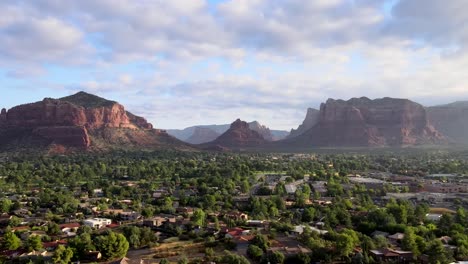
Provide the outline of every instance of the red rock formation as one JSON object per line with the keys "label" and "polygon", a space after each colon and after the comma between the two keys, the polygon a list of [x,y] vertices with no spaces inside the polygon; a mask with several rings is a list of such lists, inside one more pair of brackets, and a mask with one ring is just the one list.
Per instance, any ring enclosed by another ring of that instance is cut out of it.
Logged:
{"label": "red rock formation", "polygon": [[0,125],[6,122],[7,114],[7,112],[5,108],[3,108],[0,113]]}
{"label": "red rock formation", "polygon": [[134,115],[132,113],[128,112],[126,112],[127,115],[131,123],[136,125],[138,127],[144,129],[153,129],[153,126],[150,122],[149,124],[145,118]]}
{"label": "red rock formation", "polygon": [[3,109],[0,115],[0,137],[4,137],[0,141],[0,145],[15,142],[14,144],[28,145],[28,142],[46,142],[71,147],[87,148],[93,146],[101,148],[113,147],[111,145],[124,146],[137,146],[152,147],[173,144],[183,146],[181,142],[169,136],[165,132],[153,130],[153,126],[144,119],[125,111],[124,107],[116,102],[111,101],[83,92],[74,95],[58,99],[47,98],[39,102],[17,106],[7,111]]}
{"label": "red rock formation", "polygon": [[320,111],[316,109],[310,108],[309,109],[308,107],[306,116],[302,124],[296,129],[292,129],[290,133],[287,137],[288,138],[293,138],[300,135],[304,133],[310,129],[318,122]]}
{"label": "red rock formation", "polygon": [[468,144],[468,102],[456,102],[447,105],[437,106],[427,108],[428,116],[430,121],[434,126],[437,130],[441,132],[448,137],[455,143],[462,144]]}
{"label": "red rock formation", "polygon": [[68,146],[75,147],[82,147],[86,148],[90,146],[91,141],[86,128],[77,126],[63,126],[61,127],[57,126],[52,127],[43,127],[35,128],[32,133],[35,135],[40,136],[44,138],[52,140],[52,143],[55,144]]}
{"label": "red rock formation", "polygon": [[266,143],[266,140],[257,132],[249,128],[249,124],[238,119],[233,123],[232,123],[229,129],[215,140],[211,142],[206,144],[206,146],[219,146],[227,148],[246,148],[259,146]]}
{"label": "red rock formation", "polygon": [[259,133],[265,140],[269,141],[273,141],[274,139],[274,138],[269,128],[264,125],[262,125],[258,122],[257,121],[253,121],[253,122],[248,123],[250,129],[255,131]]}
{"label": "red rock formation", "polygon": [[305,133],[291,140],[291,143],[306,145],[323,146],[396,146],[439,143],[444,141],[444,137],[429,124],[425,109],[420,105],[405,99],[397,99],[387,98],[372,100],[365,98],[354,98],[348,101],[329,99],[326,103],[321,105],[319,119],[317,124]]}

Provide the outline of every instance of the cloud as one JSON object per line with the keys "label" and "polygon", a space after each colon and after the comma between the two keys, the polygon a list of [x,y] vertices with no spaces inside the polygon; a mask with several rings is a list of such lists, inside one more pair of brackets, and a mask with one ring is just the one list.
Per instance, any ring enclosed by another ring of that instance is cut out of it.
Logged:
{"label": "cloud", "polygon": [[[200,123],[227,123],[238,117],[249,120],[256,119],[274,127],[289,129],[296,126],[302,121],[307,107],[318,107],[320,103],[330,97],[346,99],[352,97],[407,97],[428,104],[443,103],[453,99],[468,98],[468,77],[463,70],[468,67],[468,55],[465,51],[468,40],[468,30],[463,25],[467,18],[465,0],[442,1],[392,0],[323,0],[313,1],[291,0],[227,0],[214,3],[206,0],[100,0],[63,1],[51,0],[5,0],[0,3],[0,69],[8,79],[23,79],[26,86],[47,85],[61,91],[85,90],[118,100],[138,114],[142,114],[160,127],[178,127]],[[60,76],[68,71],[76,72],[67,76]],[[59,69],[58,74],[51,67]]]}
{"label": "cloud", "polygon": [[22,61],[35,61],[40,62],[62,60],[73,52],[84,50],[86,45],[82,41],[83,37],[83,33],[74,26],[54,17],[38,17],[32,16],[23,10],[13,7],[8,6],[5,8],[0,9],[0,17],[4,17],[0,21],[0,55],[7,59],[16,59]]}

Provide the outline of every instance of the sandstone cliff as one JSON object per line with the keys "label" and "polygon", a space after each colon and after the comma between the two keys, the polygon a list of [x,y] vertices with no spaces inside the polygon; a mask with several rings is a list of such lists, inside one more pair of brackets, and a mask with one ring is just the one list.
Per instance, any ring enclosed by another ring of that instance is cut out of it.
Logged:
{"label": "sandstone cliff", "polygon": [[42,145],[49,145],[53,144],[68,147],[87,149],[91,147],[98,147],[102,149],[125,146],[141,146],[150,147],[159,146],[165,143],[184,145],[180,142],[172,138],[162,131],[153,129],[152,125],[143,118],[134,115],[126,111],[123,106],[116,102],[107,100],[84,92],[80,92],[74,95],[58,99],[46,98],[39,102],[17,106],[7,110],[3,109],[0,114],[0,135],[3,139],[0,143],[0,147],[10,144],[33,145],[40,141]]}
{"label": "sandstone cliff", "polygon": [[310,129],[318,122],[319,116],[320,111],[316,109],[310,108],[308,108],[307,111],[306,116],[302,124],[296,129],[292,129],[290,133],[287,137],[288,138],[293,138],[300,135],[304,133]]}
{"label": "sandstone cliff", "polygon": [[249,123],[248,122],[249,129],[255,131],[261,135],[265,140],[269,141],[273,141],[274,139],[274,137],[272,133],[269,128],[264,125],[261,125],[258,121],[254,121]]}
{"label": "sandstone cliff", "polygon": [[330,99],[325,103],[321,103],[320,112],[317,124],[301,135],[287,141],[289,144],[296,145],[329,146],[399,146],[425,144],[436,144],[445,141],[444,136],[431,126],[428,120],[426,112],[423,106],[406,99],[399,99],[387,98],[372,100],[364,97],[362,98],[354,98],[347,101]]}
{"label": "sandstone cliff", "polygon": [[456,102],[449,104],[440,106],[428,107],[427,110],[429,119],[436,129],[441,132],[448,137],[455,143],[468,144],[468,102]]}

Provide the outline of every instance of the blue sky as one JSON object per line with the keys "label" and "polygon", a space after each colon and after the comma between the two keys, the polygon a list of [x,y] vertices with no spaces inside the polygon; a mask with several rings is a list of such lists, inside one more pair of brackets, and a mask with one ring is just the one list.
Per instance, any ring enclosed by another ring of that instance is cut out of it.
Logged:
{"label": "blue sky", "polygon": [[441,104],[459,100],[468,100],[467,75],[465,70],[468,65],[467,45],[468,41],[468,28],[459,26],[468,21],[468,2],[461,0],[442,1],[436,0],[173,0],[92,0],[70,1],[40,0],[4,0],[0,4],[0,107],[10,108],[16,105],[41,100],[45,97],[59,98],[80,91],[86,91],[123,103],[128,110],[145,117],[158,128],[180,128],[200,124],[229,123],[238,118],[249,121],[256,120],[272,128],[288,130],[301,124],[308,107],[318,108],[321,103],[329,98],[346,99],[364,96],[375,98],[388,96],[409,98],[425,105]]}

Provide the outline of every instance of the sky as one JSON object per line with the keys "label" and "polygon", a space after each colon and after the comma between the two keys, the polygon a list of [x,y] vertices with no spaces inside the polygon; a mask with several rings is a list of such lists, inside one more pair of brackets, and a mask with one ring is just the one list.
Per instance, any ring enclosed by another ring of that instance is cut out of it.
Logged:
{"label": "sky", "polygon": [[408,98],[424,105],[435,105],[468,99],[468,11],[468,1],[462,0],[179,0],[1,0],[0,8],[0,108],[10,108],[17,105],[41,100],[46,97],[59,98],[81,90],[120,102],[132,113],[146,117],[157,128],[182,128],[194,125],[230,123],[238,118],[248,121],[257,120],[271,128],[288,130],[297,127],[303,120],[308,107],[318,108],[327,98],[342,99],[365,96],[372,98],[391,97]]}

